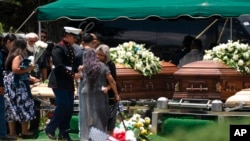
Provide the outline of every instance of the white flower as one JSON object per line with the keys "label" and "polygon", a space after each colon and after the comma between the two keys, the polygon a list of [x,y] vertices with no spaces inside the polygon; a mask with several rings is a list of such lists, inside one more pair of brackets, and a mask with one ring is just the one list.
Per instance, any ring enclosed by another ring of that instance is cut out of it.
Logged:
{"label": "white flower", "polygon": [[126,52],[126,56],[129,57],[133,56],[132,55],[132,53],[130,52]]}
{"label": "white flower", "polygon": [[229,59],[228,56],[224,56],[222,60],[228,60]]}
{"label": "white flower", "polygon": [[234,60],[237,61],[239,57],[238,54],[234,54],[233,57]]}
{"label": "white flower", "polygon": [[117,58],[115,61],[120,64],[123,64],[124,62],[124,60],[120,58]]}
{"label": "white flower", "polygon": [[129,130],[126,132],[125,140],[128,141],[137,141],[137,140],[133,131]]}
{"label": "white flower", "polygon": [[203,56],[203,60],[211,60],[212,58],[213,57],[209,54],[207,54]]}
{"label": "white flower", "polygon": [[239,67],[240,66],[243,66],[244,62],[244,61],[240,59],[238,62]]}
{"label": "white flower", "polygon": [[249,52],[248,51],[244,53],[243,54],[244,59],[248,60],[249,58]]}
{"label": "white flower", "polygon": [[124,47],[129,47],[129,43],[126,42],[124,43],[123,44]]}
{"label": "white flower", "polygon": [[35,46],[41,48],[45,48],[46,49],[48,45],[48,44],[40,40],[39,39],[36,43],[35,41]]}
{"label": "white flower", "polygon": [[35,47],[34,58],[34,62],[33,62],[35,65],[43,53],[46,49],[48,45],[48,44],[40,40],[39,39],[36,43],[35,41]]}
{"label": "white flower", "polygon": [[31,60],[31,64],[35,63],[34,62],[34,56],[29,56],[28,59]]}

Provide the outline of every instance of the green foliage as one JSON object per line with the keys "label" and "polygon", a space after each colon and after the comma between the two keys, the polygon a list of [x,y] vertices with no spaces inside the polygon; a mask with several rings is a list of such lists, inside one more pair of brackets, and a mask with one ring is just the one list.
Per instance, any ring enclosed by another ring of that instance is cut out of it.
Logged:
{"label": "green foliage", "polygon": [[0,35],[4,34],[3,33],[3,29],[1,21],[0,23]]}
{"label": "green foliage", "polygon": [[48,84],[49,82],[49,80],[47,79],[43,81],[45,82],[44,83]]}
{"label": "green foliage", "polygon": [[19,0],[1,0],[4,2],[16,5],[21,5],[21,1]]}
{"label": "green foliage", "polygon": [[[22,24],[36,8],[42,5],[43,5],[56,1],[54,0],[4,0],[0,1],[0,10],[1,8],[0,20],[3,26],[3,30],[6,32],[8,31],[15,32],[15,30],[19,28]],[[20,30],[19,32],[24,32],[24,33],[37,31],[38,26],[37,21],[37,13],[36,13],[30,17],[30,18],[24,25]]]}
{"label": "green foliage", "polygon": [[14,28],[11,26],[9,30],[9,33],[14,33]]}

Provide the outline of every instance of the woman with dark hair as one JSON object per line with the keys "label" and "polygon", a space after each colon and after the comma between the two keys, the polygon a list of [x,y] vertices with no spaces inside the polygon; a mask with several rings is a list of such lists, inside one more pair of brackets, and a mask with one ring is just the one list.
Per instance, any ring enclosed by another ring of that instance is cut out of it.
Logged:
{"label": "woman with dark hair", "polygon": [[13,44],[14,40],[16,40],[16,36],[13,34],[8,34],[4,37],[3,41],[3,45],[0,49],[0,83],[0,127],[1,125],[0,132],[0,140],[16,140],[16,138],[14,137],[7,136],[7,130],[5,116],[5,109],[4,97],[5,91],[4,92],[3,74],[4,69],[5,71],[5,66],[4,64],[7,57],[10,49]]}
{"label": "woman with dark hair", "polygon": [[83,100],[81,109],[83,114],[82,128],[82,132],[80,135],[80,141],[89,140],[89,133],[90,129],[92,126],[104,132],[107,132],[107,127],[109,116],[109,109],[108,96],[105,92],[106,87],[108,83],[114,92],[116,101],[119,101],[119,97],[118,92],[116,87],[116,83],[111,74],[109,69],[108,68],[105,64],[98,60],[95,50],[91,48],[87,49],[86,49],[83,55],[83,68],[82,75],[83,81],[82,86],[83,86],[80,92],[83,96]]}
{"label": "woman with dark hair", "polygon": [[28,122],[33,119],[35,118],[34,111],[34,100],[33,100],[30,88],[29,81],[29,72],[34,69],[34,65],[29,65],[29,59],[28,61],[26,57],[25,59],[26,54],[26,50],[27,42],[23,39],[19,39],[15,40],[13,45],[9,53],[5,63],[4,80],[4,86],[7,94],[6,101],[6,111],[7,119],[9,126],[9,130],[10,136],[17,136],[15,128],[15,121],[19,121],[21,124],[22,132],[22,137],[24,138],[28,138],[32,137],[33,133],[28,131]]}
{"label": "woman with dark hair", "polygon": [[1,51],[4,59],[4,63],[8,55],[9,51],[13,44],[13,41],[17,39],[15,38],[17,38],[15,34],[10,33],[8,34],[4,37],[3,42],[4,44],[2,48],[1,46]]}
{"label": "woman with dark hair", "polygon": [[[114,63],[110,58],[109,46],[108,46],[105,44],[100,44],[96,49],[97,56],[100,61],[106,64],[110,71],[112,76],[116,82],[116,68]],[[109,99],[109,104],[110,112],[113,114],[109,117],[108,121],[108,125],[107,129],[110,135],[111,134],[112,134],[114,127],[115,129],[116,117],[117,110],[116,105],[115,96],[114,92],[108,84],[107,89],[107,91]]]}

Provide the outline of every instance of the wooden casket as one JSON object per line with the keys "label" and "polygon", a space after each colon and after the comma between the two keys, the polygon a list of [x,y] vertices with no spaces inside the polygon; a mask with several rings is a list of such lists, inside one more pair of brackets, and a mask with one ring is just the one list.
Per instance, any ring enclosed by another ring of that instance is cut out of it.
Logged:
{"label": "wooden casket", "polygon": [[160,65],[162,65],[161,71],[156,75],[152,75],[151,77],[146,77],[141,74],[133,69],[131,69],[127,68],[123,65],[116,64],[117,78],[117,83],[120,87],[121,90],[120,95],[121,99],[123,100],[136,99],[136,100],[143,99],[158,99],[159,97],[163,97],[172,98],[173,93],[174,91],[174,87],[175,83],[173,78],[173,74],[176,70],[177,72],[177,67],[173,64],[166,62],[164,62]]}
{"label": "wooden casket", "polygon": [[211,61],[197,61],[185,65],[177,70],[173,75],[176,82],[175,87],[175,91],[173,95],[174,100],[175,99],[187,98],[218,99],[225,101],[229,97],[239,91],[245,88],[250,88],[250,75],[245,75],[226,65],[222,63]]}

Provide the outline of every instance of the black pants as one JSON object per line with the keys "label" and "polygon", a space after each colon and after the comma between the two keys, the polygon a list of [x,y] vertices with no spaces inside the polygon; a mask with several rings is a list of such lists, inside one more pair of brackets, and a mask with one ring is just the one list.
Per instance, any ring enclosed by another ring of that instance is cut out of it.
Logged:
{"label": "black pants", "polygon": [[40,106],[41,102],[36,100],[34,100],[34,103],[35,107],[34,105],[35,110],[35,114],[36,118],[30,121],[30,126],[29,131],[36,133],[39,129],[40,123],[40,115],[41,117],[40,110]]}

